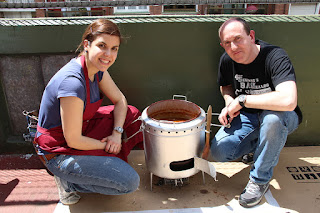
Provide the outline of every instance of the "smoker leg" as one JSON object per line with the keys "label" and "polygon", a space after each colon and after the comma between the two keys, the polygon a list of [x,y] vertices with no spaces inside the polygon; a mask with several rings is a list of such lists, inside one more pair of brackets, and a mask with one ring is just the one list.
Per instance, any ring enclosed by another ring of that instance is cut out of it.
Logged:
{"label": "smoker leg", "polygon": [[150,189],[152,192],[152,188],[153,178],[153,173],[150,173]]}
{"label": "smoker leg", "polygon": [[205,186],[205,172],[202,171],[203,183]]}

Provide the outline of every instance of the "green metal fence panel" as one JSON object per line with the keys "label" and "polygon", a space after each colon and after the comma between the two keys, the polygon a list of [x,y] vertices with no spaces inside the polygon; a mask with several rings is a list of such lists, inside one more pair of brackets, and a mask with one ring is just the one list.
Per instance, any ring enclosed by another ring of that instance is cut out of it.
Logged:
{"label": "green metal fence panel", "polygon": [[[220,45],[217,31],[221,23],[231,16],[133,16],[115,17],[107,17],[118,24],[126,40],[121,45],[117,61],[110,69],[110,73],[119,87],[127,97],[129,104],[137,106],[141,111],[155,101],[169,99],[176,94],[185,95],[188,99],[206,110],[209,104],[213,106],[213,111],[220,112],[223,106],[223,101],[217,83],[217,72],[219,59],[224,50]],[[287,145],[320,145],[318,128],[320,117],[319,97],[320,75],[317,69],[318,52],[320,48],[320,43],[318,39],[320,32],[320,16],[251,16],[245,15],[244,17],[256,32],[256,37],[284,48],[290,56],[296,71],[298,88],[299,104],[304,114],[304,120],[296,132],[289,136]],[[10,70],[4,72],[6,61],[13,57],[38,57],[44,82],[38,82],[40,78],[35,78],[34,84],[46,84],[48,78],[52,75],[71,57],[75,56],[74,52],[80,42],[82,34],[87,24],[97,17],[90,18],[13,20],[0,19],[0,38],[3,44],[0,48],[1,58],[1,78],[10,78]],[[11,119],[17,108],[6,106],[13,128],[11,134],[18,135],[26,130],[13,124],[26,121],[22,118]],[[9,92],[12,88],[2,79],[2,86],[7,97]],[[18,104],[23,106],[30,94],[22,94]],[[35,107],[39,106],[41,92],[37,92]],[[23,68],[18,72],[26,72]],[[218,130],[214,127],[213,134]],[[106,100],[103,104],[109,104]]]}

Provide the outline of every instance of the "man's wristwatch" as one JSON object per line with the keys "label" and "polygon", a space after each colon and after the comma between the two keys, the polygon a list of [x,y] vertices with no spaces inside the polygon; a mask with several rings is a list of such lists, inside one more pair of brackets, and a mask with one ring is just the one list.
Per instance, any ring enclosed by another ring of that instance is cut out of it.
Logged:
{"label": "man's wristwatch", "polygon": [[246,101],[246,96],[248,96],[243,94],[239,96],[238,97],[238,101],[241,107],[246,107],[244,106]]}
{"label": "man's wristwatch", "polygon": [[121,127],[114,127],[114,131],[115,130],[121,134],[123,133],[124,129]]}

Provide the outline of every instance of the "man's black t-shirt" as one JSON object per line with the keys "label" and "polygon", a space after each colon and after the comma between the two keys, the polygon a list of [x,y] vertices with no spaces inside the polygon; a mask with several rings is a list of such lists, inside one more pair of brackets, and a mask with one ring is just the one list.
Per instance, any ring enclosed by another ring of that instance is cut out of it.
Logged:
{"label": "man's black t-shirt", "polygon": [[[218,85],[223,86],[232,85],[236,96],[243,94],[252,95],[261,94],[273,91],[275,91],[275,87],[279,84],[286,81],[296,81],[294,69],[290,60],[286,52],[280,47],[272,45],[257,39],[256,43],[260,45],[260,52],[254,61],[249,64],[240,64],[233,61],[226,52],[221,56],[219,65],[218,80]],[[244,111],[255,113],[262,111],[258,109],[243,108]],[[301,118],[299,114],[298,112],[299,118]]]}

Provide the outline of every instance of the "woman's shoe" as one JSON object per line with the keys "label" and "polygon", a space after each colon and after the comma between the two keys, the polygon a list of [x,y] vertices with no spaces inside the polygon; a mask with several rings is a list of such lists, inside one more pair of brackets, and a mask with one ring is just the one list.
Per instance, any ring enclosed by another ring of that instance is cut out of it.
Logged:
{"label": "woman's shoe", "polygon": [[54,176],[54,177],[56,184],[58,188],[59,194],[60,202],[65,205],[72,205],[78,203],[81,197],[75,192],[67,192],[63,186],[62,182],[61,184],[61,179],[55,175]]}

